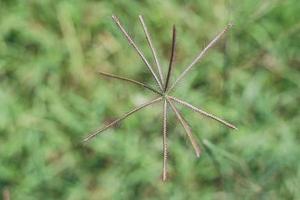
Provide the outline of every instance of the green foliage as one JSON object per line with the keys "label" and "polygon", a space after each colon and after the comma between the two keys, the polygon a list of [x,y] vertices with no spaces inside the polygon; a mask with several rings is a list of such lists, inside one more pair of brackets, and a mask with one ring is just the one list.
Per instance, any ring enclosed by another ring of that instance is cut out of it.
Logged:
{"label": "green foliage", "polygon": [[[299,125],[300,75],[300,32],[299,15],[300,5],[298,0],[240,1],[235,0],[201,1],[161,1],[153,0],[137,1],[29,0],[0,0],[0,191],[9,190],[12,199],[204,199],[300,199],[299,187],[300,173]],[[155,86],[146,68],[129,45],[110,18],[112,14],[118,15],[149,59],[151,55],[138,20],[138,14],[143,14],[166,73],[170,50],[172,24],[176,24],[178,37],[174,70],[175,78],[208,42],[231,21],[235,24],[223,40],[214,47],[180,84],[175,95],[184,97],[194,104],[234,123],[240,129],[236,131],[228,130],[220,125],[182,108],[182,112],[190,122],[194,133],[201,142],[203,155],[197,160],[181,127],[177,124],[173,114],[169,125],[170,160],[169,165],[170,181],[164,184],[160,179],[162,161],[161,108],[147,109],[129,118],[125,123],[98,136],[91,143],[84,145],[80,142],[88,132],[106,123],[152,97],[142,89],[109,80],[100,79],[96,73],[98,69],[143,81]]]}

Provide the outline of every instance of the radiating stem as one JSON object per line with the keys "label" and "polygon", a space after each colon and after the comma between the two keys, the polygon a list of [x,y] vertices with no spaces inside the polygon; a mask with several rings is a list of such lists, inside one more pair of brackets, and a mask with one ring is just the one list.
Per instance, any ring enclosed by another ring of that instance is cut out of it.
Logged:
{"label": "radiating stem", "polygon": [[203,115],[219,122],[225,125],[230,128],[234,129],[238,129],[235,126],[216,116],[207,112],[196,107],[184,101],[172,96],[168,96],[168,97],[176,102],[185,106],[196,112],[197,112]]}
{"label": "radiating stem", "polygon": [[143,15],[139,15],[139,18],[143,28],[144,32],[145,33],[148,44],[151,50],[157,67],[160,78],[161,84],[164,85],[164,80],[162,70],[159,62],[158,59],[156,51],[152,43],[151,37],[149,33],[146,25],[142,16]]}
{"label": "radiating stem", "polygon": [[141,86],[150,90],[158,94],[162,95],[162,93],[151,87],[145,84],[135,80],[127,78],[112,74],[104,72],[99,71],[98,73],[103,76],[110,77],[108,78],[113,78],[125,81]]}
{"label": "radiating stem", "polygon": [[96,130],[87,136],[83,141],[83,142],[87,142],[88,141],[100,133],[104,131],[121,121],[128,117],[134,113],[140,110],[161,100],[162,98],[163,97],[159,97],[149,102],[143,104],[135,108],[131,111],[126,113],[121,117],[115,120],[106,126],[102,128],[100,128]]}
{"label": "radiating stem", "polygon": [[193,147],[195,151],[197,157],[200,157],[201,152],[200,148],[198,144],[194,138],[194,137],[189,126],[175,106],[172,102],[172,101],[167,98],[168,102],[173,110],[177,118],[183,127]]}
{"label": "radiating stem", "polygon": [[163,181],[166,181],[167,179],[167,162],[168,154],[167,137],[167,101],[165,98],[163,106],[163,173],[162,177]]}
{"label": "radiating stem", "polygon": [[159,80],[152,68],[151,66],[141,51],[137,46],[133,40],[129,35],[122,25],[121,24],[118,18],[119,17],[117,17],[113,15],[112,17],[115,22],[119,28],[125,36],[129,42],[137,52],[138,54],[146,65],[150,71],[156,82],[159,86],[159,87],[163,92],[163,88],[162,85]]}
{"label": "radiating stem", "polygon": [[175,51],[176,37],[176,30],[175,25],[173,25],[173,29],[172,42],[171,54],[170,58],[168,71],[166,79],[165,88],[164,86],[164,91],[165,93],[168,87],[169,81],[170,78],[173,65],[174,55]]}

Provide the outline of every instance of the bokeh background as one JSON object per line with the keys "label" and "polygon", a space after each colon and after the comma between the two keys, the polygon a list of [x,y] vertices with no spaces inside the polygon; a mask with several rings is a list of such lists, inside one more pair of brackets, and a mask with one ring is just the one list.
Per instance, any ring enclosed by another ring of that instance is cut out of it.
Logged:
{"label": "bokeh background", "polygon": [[[56,199],[233,199],[300,199],[300,150],[299,146],[300,120],[299,110],[300,64],[300,5],[298,0],[236,0],[160,1],[156,0],[132,1],[36,0],[0,0],[0,192],[3,199]],[[156,86],[146,68],[111,19],[112,14],[118,15],[125,26],[145,53],[149,60],[153,60],[138,19],[138,14],[143,14],[165,72],[170,54],[171,30],[173,23],[177,28],[177,43],[175,69],[172,81],[209,41],[230,22],[236,24],[177,87],[175,95],[228,120],[238,127],[239,131],[233,131],[182,107],[178,107],[187,119],[202,147],[203,152],[201,158],[197,160],[187,137],[170,110],[168,123],[170,155],[169,162],[169,180],[166,184],[161,182],[162,154],[161,117],[162,105],[158,104],[137,113],[118,126],[103,133],[84,146],[81,142],[88,132],[110,121],[156,95],[143,89],[120,81],[104,79],[96,74],[98,70],[126,76]]]}

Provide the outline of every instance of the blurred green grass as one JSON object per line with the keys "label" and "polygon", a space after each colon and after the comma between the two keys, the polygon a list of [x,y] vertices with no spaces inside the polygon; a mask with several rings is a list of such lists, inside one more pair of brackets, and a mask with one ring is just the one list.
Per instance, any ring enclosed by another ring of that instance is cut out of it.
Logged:
{"label": "blurred green grass", "polygon": [[[149,1],[95,1],[65,0],[61,1],[47,0],[0,0],[0,191],[9,190],[13,199],[207,199],[300,199],[300,160],[299,138],[300,128],[299,102],[300,72],[300,21],[298,0],[273,0],[263,1],[255,0]],[[148,72],[110,18],[112,14],[118,15],[150,59],[151,55],[138,20],[138,14],[143,14],[162,62],[166,67],[168,61],[172,24],[176,24],[178,33],[175,73],[175,78],[213,36],[225,27],[229,21],[236,25],[206,56],[180,85],[176,92],[177,96],[187,99],[191,102],[234,123],[240,131],[230,131],[216,123],[198,116],[185,109],[181,109],[189,121],[196,136],[204,144],[202,158],[196,159],[190,145],[181,128],[170,113],[169,134],[170,158],[169,163],[170,181],[164,185],[160,180],[162,163],[160,106],[137,113],[119,127],[106,132],[84,147],[80,142],[86,133],[148,99],[152,97],[142,89],[109,80],[100,79],[95,72],[101,70],[126,76],[153,84]]]}

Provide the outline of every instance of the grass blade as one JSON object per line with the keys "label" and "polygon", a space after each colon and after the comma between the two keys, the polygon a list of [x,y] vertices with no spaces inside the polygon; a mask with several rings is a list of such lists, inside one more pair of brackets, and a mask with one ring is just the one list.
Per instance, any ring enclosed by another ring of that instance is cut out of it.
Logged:
{"label": "grass blade", "polygon": [[227,122],[224,120],[214,115],[200,109],[184,101],[172,96],[169,96],[169,98],[180,104],[181,104],[189,108],[194,111],[199,113],[203,115],[219,122],[230,128],[238,130],[237,129],[234,125],[233,125],[228,122]]}
{"label": "grass blade", "polygon": [[191,129],[187,123],[184,119],[183,117],[172,102],[167,98],[168,100],[168,102],[173,110],[177,118],[182,125],[192,145],[195,151],[197,157],[200,157],[201,152],[200,148],[198,144],[194,138],[192,133],[191,130]]}
{"label": "grass blade", "polygon": [[198,55],[192,62],[179,76],[170,88],[169,91],[170,92],[175,86],[186,74],[205,54],[222,36],[225,33],[232,27],[232,24],[228,24],[225,29],[221,32],[211,41],[210,42]]}
{"label": "grass blade", "polygon": [[148,31],[147,27],[145,23],[142,15],[139,15],[139,19],[142,25],[144,32],[145,33],[148,44],[151,50],[157,67],[160,78],[161,84],[164,85],[164,80],[162,70],[159,62],[158,59],[156,51],[152,43],[151,37]]}
{"label": "grass blade", "polygon": [[160,88],[162,91],[163,89],[163,88],[158,78],[153,70],[151,66],[141,51],[137,46],[133,40],[129,35],[122,25],[121,24],[119,19],[114,14],[112,17],[115,22],[121,31],[125,36],[129,42],[137,52],[138,54],[146,65],[147,67],[150,71],[156,82]]}
{"label": "grass blade", "polygon": [[136,112],[140,110],[161,100],[162,98],[163,97],[159,97],[149,102],[143,104],[135,108],[131,111],[126,113],[121,117],[115,120],[106,126],[102,128],[100,128],[96,130],[87,136],[83,141],[83,142],[87,142],[88,141],[100,133],[106,130],[114,125],[119,122],[123,120],[131,115]]}

